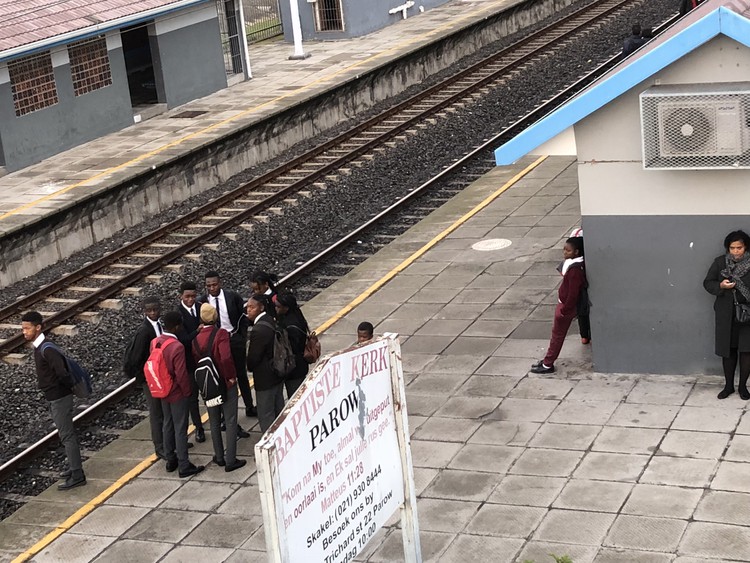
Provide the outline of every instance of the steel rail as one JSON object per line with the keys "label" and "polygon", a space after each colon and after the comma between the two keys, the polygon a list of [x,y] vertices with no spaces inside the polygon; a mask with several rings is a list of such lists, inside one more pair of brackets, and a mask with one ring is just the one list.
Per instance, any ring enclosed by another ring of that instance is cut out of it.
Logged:
{"label": "steel rail", "polygon": [[[329,256],[351,242],[355,238],[402,207],[411,200],[423,194],[440,180],[455,172],[502,140],[513,136],[574,95],[615,66],[621,59],[619,54],[612,57],[561,91],[527,114],[503,129],[502,131],[480,145],[385,209],[280,279],[279,286],[289,285],[308,273]],[[0,482],[17,471],[21,466],[43,453],[58,436],[57,430],[51,432],[0,466]],[[74,422],[80,422],[91,418],[126,396],[135,386],[135,379],[131,379],[74,417]],[[655,29],[655,34],[660,33],[677,21],[680,17],[674,16]]]}
{"label": "steel rail", "polygon": [[[481,70],[496,61],[514,53],[550,33],[555,35],[528,53],[517,56],[503,67],[476,81],[468,87],[447,97],[411,118],[381,134],[288,186],[270,197],[246,209],[132,271],[113,282],[88,294],[76,303],[46,318],[45,325],[50,328],[56,327],[151,274],[304,187],[377,147],[422,120],[440,111],[501,77],[510,70],[530,60],[537,52],[578,32],[585,26],[632,2],[632,0],[601,0],[548,25],[526,38],[473,65],[453,76],[411,97],[400,104],[354,127],[342,135],[321,145],[269,172],[223,195],[209,203],[91,263],[79,270],[67,275],[0,310],[0,319],[5,321],[54,294],[116,263],[123,258],[144,249],[155,242],[209,214],[217,209],[233,202],[249,192],[277,178],[352,138],[408,108]],[[6,354],[24,344],[21,334],[0,341],[0,354]],[[578,26],[562,32],[553,32],[576,20]],[[607,4],[612,5],[603,11],[594,9]]]}

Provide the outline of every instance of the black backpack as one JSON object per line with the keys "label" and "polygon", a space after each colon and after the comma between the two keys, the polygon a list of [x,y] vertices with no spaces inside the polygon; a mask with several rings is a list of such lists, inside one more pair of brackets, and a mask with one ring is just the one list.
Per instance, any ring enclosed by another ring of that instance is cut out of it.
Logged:
{"label": "black backpack", "polygon": [[296,368],[296,359],[286,329],[270,323],[264,323],[274,328],[274,341],[273,354],[271,360],[271,365],[276,376],[280,379],[284,379]]}
{"label": "black backpack", "polygon": [[226,396],[226,385],[217,368],[211,355],[216,334],[218,333],[219,327],[214,327],[210,335],[206,349],[201,350],[196,340],[193,341],[193,347],[200,359],[197,363],[194,375],[198,389],[205,403],[206,407],[217,407],[224,403]]}

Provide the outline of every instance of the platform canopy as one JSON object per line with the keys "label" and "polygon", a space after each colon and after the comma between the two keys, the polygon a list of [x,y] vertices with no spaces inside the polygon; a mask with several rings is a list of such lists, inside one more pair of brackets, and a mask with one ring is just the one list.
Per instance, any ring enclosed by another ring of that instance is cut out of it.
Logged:
{"label": "platform canopy", "polygon": [[722,34],[750,48],[750,1],[736,0],[707,0],[668,29],[563,105],[532,125],[517,136],[495,150],[496,165],[508,165],[529,153],[646,79],[717,36]]}

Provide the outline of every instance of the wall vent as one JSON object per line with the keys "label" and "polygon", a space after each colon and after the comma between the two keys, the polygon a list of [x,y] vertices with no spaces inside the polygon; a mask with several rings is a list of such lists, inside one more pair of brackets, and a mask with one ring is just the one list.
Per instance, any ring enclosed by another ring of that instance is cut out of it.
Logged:
{"label": "wall vent", "polygon": [[719,169],[750,168],[750,82],[690,84],[651,87],[640,94],[643,147],[643,164],[645,169]]}

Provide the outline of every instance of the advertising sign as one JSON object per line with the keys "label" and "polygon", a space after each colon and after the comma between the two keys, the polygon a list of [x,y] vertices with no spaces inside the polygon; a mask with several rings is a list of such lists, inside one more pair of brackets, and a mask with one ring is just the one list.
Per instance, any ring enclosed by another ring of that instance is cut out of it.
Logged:
{"label": "advertising sign", "polygon": [[402,508],[406,561],[420,561],[414,489],[398,339],[391,335],[366,345],[330,355],[319,363],[273,425],[256,446],[256,451],[269,561],[341,563],[352,561],[374,535],[398,509]]}

